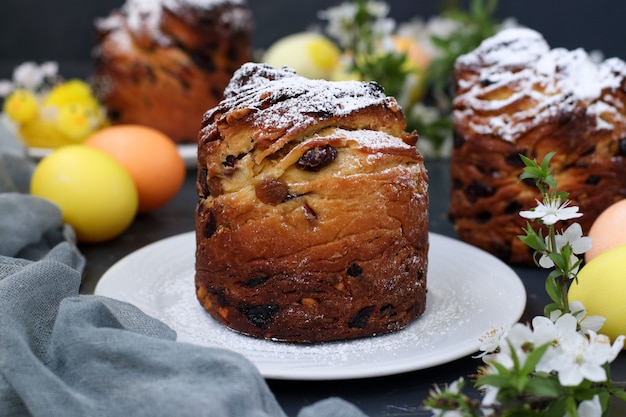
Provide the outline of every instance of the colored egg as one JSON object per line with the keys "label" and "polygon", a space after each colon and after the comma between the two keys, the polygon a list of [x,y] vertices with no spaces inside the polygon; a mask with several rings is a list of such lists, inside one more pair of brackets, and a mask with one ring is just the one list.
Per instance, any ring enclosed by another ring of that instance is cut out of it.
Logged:
{"label": "colored egg", "polygon": [[60,207],[64,221],[73,227],[80,242],[102,242],[118,236],[131,224],[137,212],[138,202],[137,191],[129,174],[117,161],[107,154],[99,150],[81,145],[69,145],[56,150],[41,160],[36,167],[31,178],[31,194],[41,197],[55,203]]}
{"label": "colored egg", "polygon": [[605,251],[596,256],[579,271],[577,281],[572,282],[568,292],[569,301],[579,301],[583,303],[588,315],[605,316],[606,320],[599,332],[607,335],[613,340],[620,335],[626,335],[626,245],[620,245]]}
{"label": "colored egg", "polygon": [[154,128],[137,125],[117,125],[100,130],[87,139],[85,145],[102,150],[110,155],[126,168],[135,183],[139,196],[139,213],[145,213],[163,206],[173,198],[182,187],[186,173],[185,163],[179,152],[175,143],[167,136]]}
{"label": "colored egg", "polygon": [[291,67],[300,75],[312,79],[329,79],[339,62],[340,52],[337,46],[331,41],[323,35],[315,32],[302,32],[289,35],[280,39],[270,46],[262,58],[264,62],[271,66],[278,68],[285,66]]}
{"label": "colored egg", "polygon": [[614,247],[626,244],[626,199],[617,202],[607,208],[597,217],[589,231],[588,236],[592,238],[592,247],[589,251],[585,253],[585,260],[589,262],[598,255],[603,252]]}

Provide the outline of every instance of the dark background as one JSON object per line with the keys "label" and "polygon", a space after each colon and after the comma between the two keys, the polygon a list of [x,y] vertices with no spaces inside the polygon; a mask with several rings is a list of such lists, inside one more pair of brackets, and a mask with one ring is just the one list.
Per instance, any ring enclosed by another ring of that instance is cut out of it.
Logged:
{"label": "dark background", "polygon": [[[77,0],[3,0],[0,4],[0,78],[10,78],[13,67],[24,61],[42,62],[48,60],[57,61],[60,65],[60,73],[66,77],[88,75],[91,68],[91,52],[96,42],[93,23],[96,18],[106,16],[113,9],[121,6],[124,0],[99,0],[95,1]],[[515,17],[518,22],[541,32],[552,47],[564,47],[570,49],[581,47],[587,50],[601,50],[606,57],[617,56],[626,60],[626,1],[618,0],[500,0],[497,12],[498,18]],[[317,16],[317,11],[338,4],[342,0],[249,0],[256,26],[253,38],[254,49],[263,49],[282,36],[324,23]],[[444,0],[388,0],[392,15],[398,23],[410,20],[414,16],[428,17],[441,11]]]}

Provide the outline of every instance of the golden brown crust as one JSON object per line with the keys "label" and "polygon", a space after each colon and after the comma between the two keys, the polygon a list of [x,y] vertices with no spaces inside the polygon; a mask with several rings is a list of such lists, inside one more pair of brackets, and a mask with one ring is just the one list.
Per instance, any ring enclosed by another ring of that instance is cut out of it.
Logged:
{"label": "golden brown crust", "polygon": [[122,10],[112,12],[109,17],[98,22],[100,43],[95,52],[96,62],[93,81],[98,97],[107,109],[114,124],[141,124],[159,129],[178,143],[195,143],[205,109],[215,106],[223,98],[223,91],[236,69],[251,58],[251,15],[244,2],[231,0],[207,0],[205,4],[181,0],[160,0],[152,3],[129,0]]}
{"label": "golden brown crust", "polygon": [[304,79],[287,70],[278,70],[255,64],[246,64],[234,77],[222,103],[207,113],[199,144],[196,276],[197,295],[204,307],[216,318],[234,329],[254,336],[298,342],[312,342],[369,336],[398,330],[423,313],[425,307],[428,240],[427,197],[427,178],[422,159],[415,146],[416,135],[404,132],[404,117],[394,100],[384,96],[377,86],[359,83],[338,84]]}
{"label": "golden brown crust", "polygon": [[550,50],[540,34],[526,29],[507,31],[487,40],[477,50],[457,60],[455,76],[457,93],[454,103],[453,118],[455,141],[451,162],[452,187],[450,213],[459,237],[512,263],[531,264],[532,260],[529,250],[517,237],[527,221],[519,216],[519,211],[534,207],[539,196],[533,184],[517,182],[523,167],[519,153],[540,160],[551,151],[557,152],[551,163],[560,189],[569,192],[574,205],[578,205],[584,216],[576,220],[586,233],[597,215],[610,204],[626,196],[626,110],[626,63],[613,58],[596,66],[582,51]]}

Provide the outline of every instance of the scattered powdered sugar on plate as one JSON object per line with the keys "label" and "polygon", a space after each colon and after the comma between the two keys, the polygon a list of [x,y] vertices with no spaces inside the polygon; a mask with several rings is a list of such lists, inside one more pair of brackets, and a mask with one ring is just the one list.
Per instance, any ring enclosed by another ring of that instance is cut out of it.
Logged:
{"label": "scattered powdered sugar on plate", "polygon": [[404,329],[390,334],[353,340],[313,344],[298,344],[258,339],[235,332],[215,320],[201,307],[194,294],[194,265],[195,233],[191,232],[160,241],[139,250],[118,262],[102,277],[96,289],[96,293],[132,303],[148,314],[166,323],[176,331],[179,341],[233,350],[240,353],[253,362],[265,377],[278,379],[321,380],[356,378],[386,375],[431,367],[474,353],[478,347],[480,338],[493,328],[509,325],[517,321],[523,312],[526,300],[525,290],[518,277],[509,267],[489,254],[462,242],[435,234],[430,233],[430,246],[426,313]]}

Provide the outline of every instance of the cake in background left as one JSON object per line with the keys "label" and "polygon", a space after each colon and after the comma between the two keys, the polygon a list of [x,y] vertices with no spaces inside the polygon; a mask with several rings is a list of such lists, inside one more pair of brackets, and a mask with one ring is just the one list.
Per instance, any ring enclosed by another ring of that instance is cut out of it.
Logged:
{"label": "cake in background left", "polygon": [[95,21],[99,42],[94,51],[94,69],[92,81],[96,95],[106,109],[112,124],[138,124],[152,127],[166,134],[176,143],[195,143],[204,112],[219,103],[225,88],[236,69],[252,59],[251,35],[253,28],[252,14],[245,0],[128,0],[121,8],[114,10],[106,17]]}

